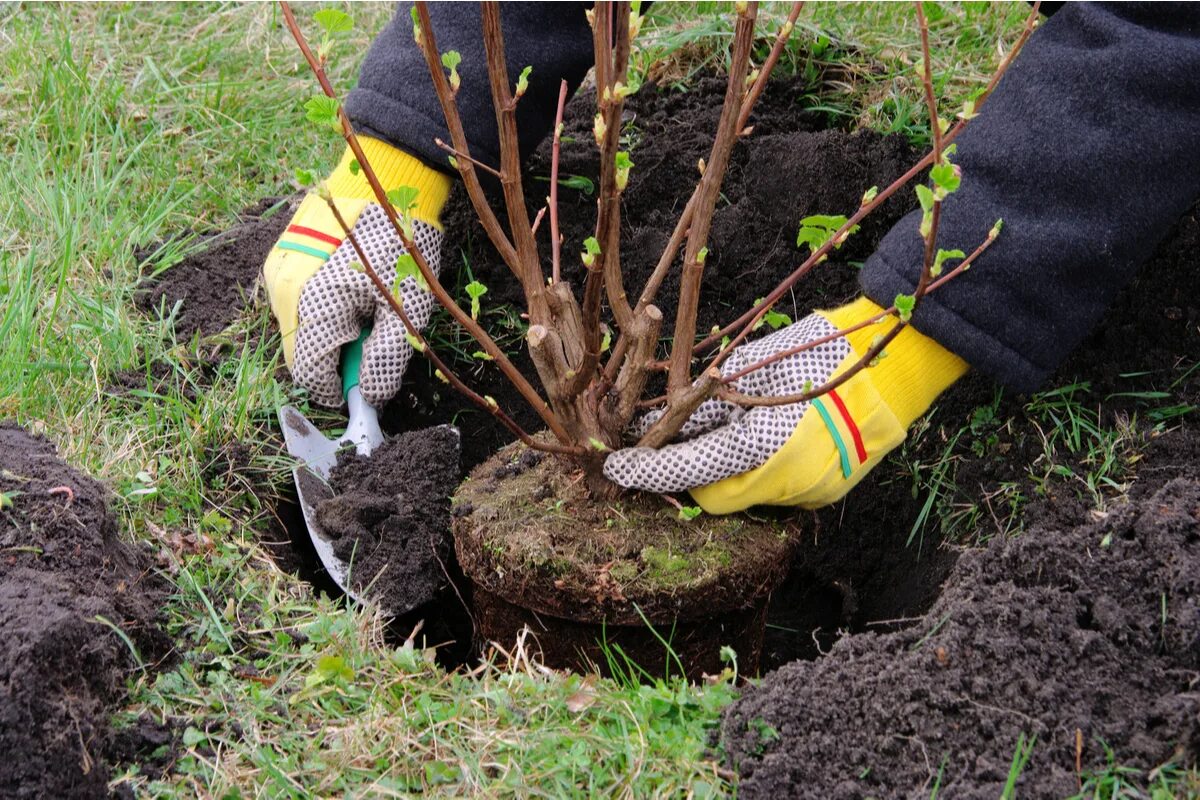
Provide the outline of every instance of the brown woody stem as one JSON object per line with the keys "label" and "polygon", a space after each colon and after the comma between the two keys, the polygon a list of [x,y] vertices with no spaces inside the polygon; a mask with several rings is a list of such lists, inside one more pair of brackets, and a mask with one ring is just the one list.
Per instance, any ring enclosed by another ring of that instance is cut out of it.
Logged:
{"label": "brown woody stem", "polygon": [[458,154],[457,166],[469,198],[482,226],[503,260],[524,287],[524,278],[515,247],[503,230],[488,202],[475,168],[476,160],[470,156],[470,150],[455,100],[455,93],[451,88],[440,59],[427,7],[424,2],[416,2],[416,7],[421,28],[420,45],[455,149]]}
{"label": "brown woody stem", "polygon": [[707,241],[716,202],[738,131],[736,127],[740,114],[758,4],[751,1],[738,13],[725,98],[716,136],[705,173],[701,180],[684,256],[684,268],[676,317],[668,378],[668,395],[690,396],[690,369]]}
{"label": "brown woody stem", "polygon": [[561,80],[553,137],[550,184],[549,207],[551,241],[552,283],[561,282],[561,236],[559,230],[558,205],[558,180],[563,119],[568,90],[567,80]]}
{"label": "brown woody stem", "polygon": [[535,324],[543,324],[549,321],[549,311],[544,295],[544,285],[537,247],[525,202],[521,174],[521,163],[516,116],[516,106],[519,98],[514,96],[509,81],[500,18],[499,3],[485,1],[481,6],[482,29],[489,79],[499,135],[501,165],[500,176],[511,235],[522,277],[530,320]]}

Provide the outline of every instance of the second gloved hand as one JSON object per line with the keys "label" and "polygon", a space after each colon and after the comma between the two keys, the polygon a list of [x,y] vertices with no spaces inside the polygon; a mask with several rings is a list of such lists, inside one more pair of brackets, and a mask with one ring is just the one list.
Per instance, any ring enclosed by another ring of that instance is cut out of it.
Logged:
{"label": "second gloved hand", "polygon": [[[413,350],[406,339],[404,325],[361,268],[359,257],[325,201],[313,192],[305,198],[264,264],[264,281],[282,335],[285,358],[295,380],[307,389],[316,403],[335,407],[342,404],[342,385],[338,372],[341,349],[356,339],[364,325],[373,327],[364,343],[359,385],[364,399],[375,408],[383,405],[398,391]],[[386,190],[408,185],[418,190],[414,218],[413,240],[435,274],[439,268],[442,237],[437,218],[449,192],[452,179],[382,141],[360,137],[364,152]],[[395,280],[397,257],[405,252],[399,237],[360,172],[351,171],[352,154],[348,150],[325,184],[336,206],[383,282],[390,288]],[[400,284],[400,296],[406,313],[415,326],[423,329],[431,314],[435,300],[410,277]]]}
{"label": "second gloved hand", "polygon": [[[663,493],[687,490],[708,513],[730,513],[761,504],[818,507],[837,501],[906,436],[906,428],[929,407],[936,396],[966,371],[966,362],[909,326],[891,343],[876,366],[861,370],[836,389],[808,402],[743,408],[715,399],[704,402],[681,429],[678,442],[656,450],[633,447],[614,452],[605,462],[605,476],[624,487]],[[743,394],[759,397],[785,397],[818,387],[854,365],[888,324],[869,327],[784,358],[734,381],[733,388]],[[838,309],[815,313],[794,324],[736,349],[722,365],[722,375],[731,375],[774,354],[829,335],[882,311],[865,298]],[[638,425],[642,431],[662,413],[653,412]]]}

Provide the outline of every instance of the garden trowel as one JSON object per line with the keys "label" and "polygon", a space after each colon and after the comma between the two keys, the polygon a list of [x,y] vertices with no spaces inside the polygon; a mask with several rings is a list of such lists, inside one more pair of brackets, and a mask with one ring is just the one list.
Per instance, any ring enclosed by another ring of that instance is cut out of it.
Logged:
{"label": "garden trowel", "polygon": [[364,598],[352,589],[349,577],[351,565],[335,555],[332,541],[325,536],[318,523],[316,509],[321,502],[334,496],[328,481],[338,453],[346,447],[353,446],[360,455],[368,455],[383,442],[383,435],[379,425],[377,411],[364,400],[359,389],[359,377],[363,343],[371,330],[366,327],[355,341],[343,348],[340,360],[344,394],[349,410],[349,420],[343,435],[335,439],[328,439],[294,407],[283,405],[278,412],[288,452],[300,462],[292,470],[308,533],[324,568],[338,586],[356,602],[365,603]]}

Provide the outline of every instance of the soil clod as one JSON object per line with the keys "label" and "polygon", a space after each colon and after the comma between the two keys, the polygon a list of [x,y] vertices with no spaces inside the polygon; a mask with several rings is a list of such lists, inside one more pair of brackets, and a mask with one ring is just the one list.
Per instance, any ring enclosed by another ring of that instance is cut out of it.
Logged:
{"label": "soil clod", "polygon": [[429,603],[439,596],[449,583],[446,564],[450,557],[450,495],[459,481],[459,434],[453,427],[441,426],[390,437],[367,458],[351,452],[342,455],[329,480],[334,496],[317,504],[316,516],[324,534],[333,539],[336,557],[351,564],[350,581],[354,590],[365,594],[391,613],[402,614]]}
{"label": "soil clod", "polygon": [[160,663],[171,647],[159,624],[158,613],[168,585],[151,571],[151,557],[119,540],[116,520],[107,508],[105,487],[61,462],[52,444],[9,423],[0,423],[0,449],[5,455],[0,491],[8,500],[0,508],[0,754],[0,796],[12,798],[73,797],[106,797],[110,763],[127,748],[115,740],[108,718],[124,693],[127,677],[140,666]]}

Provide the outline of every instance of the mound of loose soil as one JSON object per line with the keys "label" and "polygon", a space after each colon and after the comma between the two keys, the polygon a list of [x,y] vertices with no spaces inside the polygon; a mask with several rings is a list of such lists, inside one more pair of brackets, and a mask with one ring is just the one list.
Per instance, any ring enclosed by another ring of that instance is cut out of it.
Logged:
{"label": "mound of loose soil", "polygon": [[10,498],[11,506],[0,510],[0,754],[0,796],[20,798],[107,796],[108,760],[112,749],[128,750],[128,743],[115,742],[107,720],[137,662],[113,626],[124,632],[147,665],[162,659],[171,645],[158,624],[157,612],[168,587],[150,571],[150,557],[118,540],[117,524],[106,505],[106,489],[99,483],[67,466],[56,457],[53,445],[9,423],[0,423],[0,451],[5,452],[4,469],[0,471],[0,492]]}
{"label": "mound of loose soil", "polygon": [[323,533],[334,539],[334,551],[339,559],[352,564],[350,579],[354,589],[377,601],[381,607],[399,615],[433,601],[448,586],[447,563],[450,557],[449,525],[450,495],[459,482],[459,433],[447,425],[403,434],[387,440],[367,458],[351,451],[341,456],[329,479],[335,496],[318,504],[316,514]]}
{"label": "mound of loose soil", "polygon": [[1172,758],[1179,746],[1195,757],[1200,745],[1200,482],[1178,478],[1144,501],[1114,512],[1105,520],[1069,529],[1038,528],[961,557],[937,602],[917,625],[899,633],[855,635],[841,639],[824,659],[787,665],[731,706],[722,725],[722,741],[730,763],[741,771],[740,793],[747,797],[926,797],[944,758],[941,793],[956,798],[995,798],[1001,794],[1020,734],[1038,737],[1020,784],[1020,797],[1061,798],[1078,790],[1075,768],[1076,730],[1082,732],[1084,770],[1104,766],[1103,739],[1128,764],[1148,769]]}
{"label": "mound of loose soil", "polygon": [[[289,221],[296,198],[270,197],[245,210],[242,221],[224,231],[200,234],[201,248],[153,279],[146,281],[135,297],[136,304],[143,312],[168,314],[179,304],[174,323],[176,338],[186,339],[197,333],[211,335],[225,328],[241,313],[248,295],[257,282],[267,255]],[[137,260],[143,261],[153,256],[158,246],[134,253]]]}

